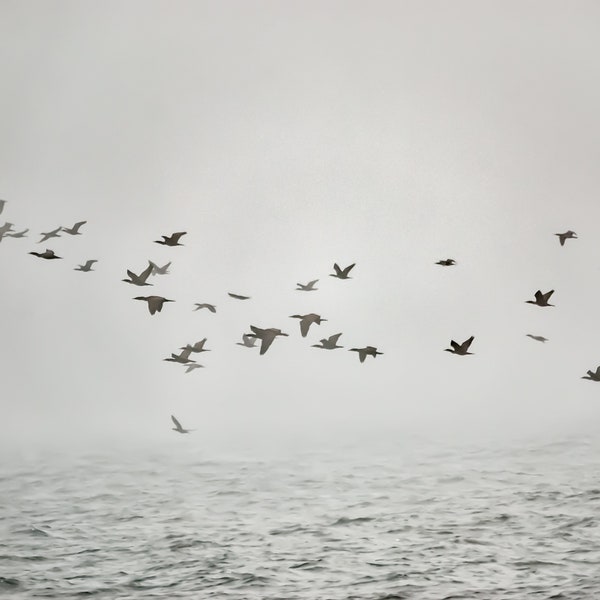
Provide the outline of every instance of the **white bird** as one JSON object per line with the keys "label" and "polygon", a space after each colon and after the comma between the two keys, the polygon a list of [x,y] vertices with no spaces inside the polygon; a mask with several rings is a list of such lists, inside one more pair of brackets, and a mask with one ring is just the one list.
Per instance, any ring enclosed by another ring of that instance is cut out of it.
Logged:
{"label": "white bird", "polygon": [[311,347],[314,347],[331,350],[329,349],[343,348],[343,346],[336,345],[342,333],[338,333],[327,338],[320,340],[320,345],[316,344]]}
{"label": "white bird", "polygon": [[302,337],[306,337],[310,328],[311,324],[315,323],[319,325],[323,322],[327,320],[314,313],[312,313],[305,315],[293,315],[289,318],[296,318],[300,319],[300,328]]}
{"label": "white bird", "polygon": [[137,275],[130,270],[126,271],[130,279],[123,279],[122,281],[138,286],[152,286],[153,284],[148,283],[147,280],[150,275],[152,271],[152,265],[149,265],[144,271]]}
{"label": "white bird", "polygon": [[171,429],[179,433],[183,434],[188,433],[195,430],[189,429],[183,429],[180,423],[175,416],[171,415],[171,419],[175,425],[175,427]]}
{"label": "white bird", "polygon": [[151,261],[148,261],[152,268],[151,274],[154,276],[157,275],[164,275],[169,274],[169,270],[167,269],[171,266],[171,261],[167,263],[163,266],[161,267],[157,265]]}
{"label": "white bird", "polygon": [[261,355],[265,354],[274,340],[278,336],[288,336],[288,334],[284,333],[278,328],[274,328],[262,329],[251,325],[250,327],[253,333],[252,336],[261,340],[260,356]]}
{"label": "white bird", "polygon": [[329,275],[341,279],[349,279],[349,272],[355,267],[355,263],[352,264],[343,269],[342,270],[336,262],[333,267],[336,273]]}
{"label": "white bird", "polygon": [[472,336],[461,344],[459,344],[453,340],[451,340],[450,344],[452,348],[444,350],[458,355],[469,355],[474,353],[468,352],[469,348],[474,339],[474,336]]}
{"label": "white bird", "polygon": [[82,234],[78,231],[83,225],[87,223],[87,221],[76,222],[71,228],[62,227],[62,231],[71,235],[80,235]]}
{"label": "white bird", "polygon": [[315,291],[319,289],[314,287],[315,285],[319,280],[317,279],[318,280],[313,280],[309,282],[306,284],[297,283],[296,285],[297,285],[296,291]]}
{"label": "white bird", "polygon": [[257,338],[251,334],[243,334],[242,337],[243,342],[238,342],[235,344],[246,347],[251,348],[255,347],[257,340]]}
{"label": "white bird", "polygon": [[99,261],[95,259],[90,259],[89,261],[88,259],[84,265],[78,265],[74,270],[85,272],[93,271],[92,266],[94,264]]}
{"label": "white bird", "polygon": [[363,363],[367,356],[373,356],[375,359],[377,355],[383,354],[382,352],[378,352],[376,347],[369,346],[362,348],[353,348],[348,351],[354,351],[358,352],[359,358],[361,363]]}
{"label": "white bird", "polygon": [[147,302],[149,311],[152,316],[157,312],[161,312],[164,302],[175,302],[174,300],[170,300],[163,297],[157,296],[140,296],[132,299],[139,300],[143,300]]}

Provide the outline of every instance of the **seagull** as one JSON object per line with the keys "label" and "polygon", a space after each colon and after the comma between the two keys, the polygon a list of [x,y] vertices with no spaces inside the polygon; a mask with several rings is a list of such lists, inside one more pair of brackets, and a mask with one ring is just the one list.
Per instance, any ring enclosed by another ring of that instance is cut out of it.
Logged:
{"label": "seagull", "polygon": [[175,425],[175,427],[171,429],[173,430],[183,434],[188,433],[194,430],[189,429],[183,429],[180,423],[175,416],[171,415],[171,419]]}
{"label": "seagull", "polygon": [[176,232],[170,236],[166,236],[162,235],[163,240],[156,240],[155,243],[168,246],[183,246],[183,244],[180,244],[179,241],[180,238],[188,232]]}
{"label": "seagull", "polygon": [[59,227],[47,233],[41,233],[42,237],[38,242],[39,243],[46,241],[51,238],[54,237],[60,237],[59,233],[62,229],[62,227]]}
{"label": "seagull", "polygon": [[251,348],[255,347],[257,340],[257,338],[251,334],[243,334],[242,336],[243,342],[238,342],[235,344],[246,347]]}
{"label": "seagull", "polygon": [[170,358],[163,359],[164,361],[181,363],[180,364],[194,363],[197,362],[189,358],[192,351],[190,345],[182,350],[179,355],[172,353]]}
{"label": "seagull", "polygon": [[553,234],[559,237],[559,241],[561,246],[564,246],[566,239],[577,239],[577,234],[573,231],[569,230],[563,233],[559,233]]}
{"label": "seagull", "polygon": [[585,379],[596,381],[600,381],[600,366],[596,368],[596,372],[594,372],[590,370],[587,371],[587,376],[584,376],[580,378]]}
{"label": "seagull", "polygon": [[154,276],[157,275],[165,275],[169,273],[168,269],[171,264],[171,262],[169,262],[163,266],[161,267],[157,265],[151,261],[148,261],[152,268],[151,274]]}
{"label": "seagull", "polygon": [[83,225],[87,223],[87,221],[82,221],[74,224],[73,227],[69,228],[62,227],[62,231],[71,235],[80,235],[82,234],[78,231]]}
{"label": "seagull", "polygon": [[147,301],[148,305],[148,308],[151,315],[154,315],[156,311],[161,312],[164,302],[174,302],[174,300],[170,300],[160,296],[139,296],[132,299]]}
{"label": "seagull", "polygon": [[236,299],[241,300],[245,300],[250,299],[250,297],[236,294],[228,292],[228,295],[233,298]]}
{"label": "seagull", "polygon": [[444,350],[458,355],[469,355],[474,353],[468,352],[469,348],[474,339],[474,336],[472,336],[466,340],[460,345],[452,339],[450,344],[453,348]]}
{"label": "seagull", "polygon": [[327,321],[327,319],[321,318],[319,315],[312,313],[305,315],[293,315],[289,318],[296,318],[300,319],[300,328],[302,337],[306,337],[310,328],[311,324],[315,323],[319,325],[324,321]]}
{"label": "seagull", "polygon": [[544,343],[549,340],[548,339],[542,336],[539,336],[530,334],[526,334],[526,336],[531,338],[535,340],[540,342]]}
{"label": "seagull", "polygon": [[326,349],[331,350],[329,349],[343,348],[343,346],[338,346],[337,343],[342,333],[338,333],[327,338],[320,340],[321,345],[314,345],[311,347],[318,347],[316,348]]}
{"label": "seagull", "polygon": [[90,259],[92,260],[87,260],[87,262],[83,265],[78,265],[74,270],[85,272],[88,272],[94,270],[91,268],[94,263],[99,262],[95,259]]}
{"label": "seagull", "polygon": [[193,310],[196,311],[206,308],[207,309],[212,313],[216,313],[216,306],[211,304],[205,303],[195,303],[196,308]]}
{"label": "seagull", "polygon": [[261,329],[257,327],[251,325],[250,327],[253,333],[254,334],[248,334],[256,338],[261,339],[260,355],[265,354],[275,338],[278,336],[288,336],[288,334],[282,332],[280,329],[276,328]]}
{"label": "seagull", "polygon": [[204,344],[206,343],[207,339],[208,338],[204,338],[204,339],[192,345],[188,344],[184,347],[179,349],[187,350],[190,349],[190,352],[198,353],[206,351],[211,351],[207,349],[204,349]]}
{"label": "seagull", "polygon": [[349,279],[349,273],[355,265],[355,263],[348,266],[342,270],[336,262],[333,267],[335,271],[335,274],[330,274],[330,276],[335,277],[341,279]]}
{"label": "seagull", "polygon": [[368,346],[364,348],[353,348],[348,351],[354,351],[358,352],[360,361],[362,363],[364,362],[367,356],[373,356],[375,359],[377,355],[383,354],[382,352],[378,352],[376,347]]}
{"label": "seagull", "polygon": [[443,266],[452,266],[456,264],[456,261],[453,259],[449,259],[440,260],[437,262],[435,264]]}
{"label": "seagull", "polygon": [[0,200],[0,214],[2,213],[5,205],[7,201],[5,200]]}
{"label": "seagull", "polygon": [[314,287],[315,285],[319,280],[317,279],[318,280],[313,280],[309,282],[306,284],[297,283],[296,285],[297,285],[296,291],[315,291],[319,289]]}
{"label": "seagull", "polygon": [[535,304],[541,307],[554,306],[554,305],[548,303],[548,301],[554,292],[554,290],[550,290],[544,294],[538,289],[534,295],[536,299],[535,301],[530,300],[524,302],[528,303]]}
{"label": "seagull", "polygon": [[19,238],[28,237],[25,235],[29,230],[28,228],[24,230],[19,232],[9,233],[6,234],[7,236],[15,238]]}
{"label": "seagull", "polygon": [[51,260],[49,259],[59,259],[63,258],[56,255],[55,255],[54,251],[46,248],[45,252],[41,253],[37,252],[29,252],[29,254],[36,256],[40,258]]}
{"label": "seagull", "polygon": [[194,362],[192,363],[188,364],[187,363],[185,372],[188,373],[189,373],[194,370],[199,368],[203,368],[203,365],[198,364]]}
{"label": "seagull", "polygon": [[146,282],[152,270],[152,265],[149,265],[144,271],[137,275],[130,270],[127,270],[127,273],[130,279],[123,279],[122,281],[139,286],[150,286],[154,285]]}

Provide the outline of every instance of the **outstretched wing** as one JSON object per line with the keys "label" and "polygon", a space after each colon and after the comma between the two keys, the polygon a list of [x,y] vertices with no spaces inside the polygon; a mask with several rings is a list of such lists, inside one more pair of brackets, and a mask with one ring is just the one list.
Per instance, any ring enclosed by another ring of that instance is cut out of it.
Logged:
{"label": "outstretched wing", "polygon": [[262,338],[260,351],[260,355],[262,355],[266,353],[266,352],[269,348],[275,338],[275,336],[266,336]]}
{"label": "outstretched wing", "polygon": [[547,302],[550,298],[554,292],[554,290],[551,290],[545,294],[542,295],[543,299]]}
{"label": "outstretched wing", "polygon": [[361,363],[363,363],[365,361],[366,357],[367,356],[365,351],[363,350],[365,349],[361,349],[360,351],[359,349],[359,358]]}
{"label": "outstretched wing", "polygon": [[301,319],[300,324],[300,328],[302,337],[306,337],[308,333],[311,323],[312,322],[307,319]]}
{"label": "outstretched wing", "polygon": [[149,276],[153,271],[153,270],[156,265],[155,265],[149,261],[150,264],[148,266],[144,271],[140,273],[139,278],[140,279],[144,282],[146,281]]}
{"label": "outstretched wing", "polygon": [[343,333],[339,333],[329,337],[328,341],[329,341],[335,345],[338,341],[342,334]]}
{"label": "outstretched wing", "polygon": [[345,276],[347,276],[352,269],[354,268],[355,264],[355,262],[344,269],[342,273]]}
{"label": "outstretched wing", "polygon": [[182,430],[182,427],[180,423],[174,415],[171,415],[171,418],[173,422],[178,430]]}
{"label": "outstretched wing", "polygon": [[308,287],[312,288],[319,280],[317,279],[318,280],[313,280],[308,283],[307,286]]}
{"label": "outstretched wing", "polygon": [[342,270],[341,269],[337,263],[336,264],[335,262],[333,267],[335,271],[338,276],[342,274]]}
{"label": "outstretched wing", "polygon": [[470,338],[463,342],[462,346],[461,344],[461,349],[466,352],[469,348],[474,339],[474,336],[471,336]]}
{"label": "outstretched wing", "polygon": [[534,295],[534,296],[536,299],[536,301],[539,301],[543,299],[543,295],[541,291],[542,290],[537,290]]}
{"label": "outstretched wing", "polygon": [[452,348],[456,351],[457,351],[462,347],[458,343],[453,340],[451,340],[450,344]]}
{"label": "outstretched wing", "polygon": [[170,238],[172,242],[177,243],[182,236],[186,234],[186,232],[176,232],[171,235]]}

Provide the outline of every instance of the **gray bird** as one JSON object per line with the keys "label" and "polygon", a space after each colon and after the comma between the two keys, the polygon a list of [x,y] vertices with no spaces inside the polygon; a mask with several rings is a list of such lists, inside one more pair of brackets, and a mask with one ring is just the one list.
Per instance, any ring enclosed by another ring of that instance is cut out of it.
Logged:
{"label": "gray bird", "polygon": [[554,290],[550,290],[544,294],[538,289],[534,295],[536,301],[529,300],[524,302],[537,305],[542,307],[555,306],[548,303],[548,301],[554,292]]}
{"label": "gray bird", "polygon": [[161,312],[164,303],[169,302],[175,302],[174,300],[170,300],[163,297],[157,296],[140,296],[132,299],[138,300],[142,300],[147,302],[149,311],[152,316],[157,312]]}
{"label": "gray bird", "polygon": [[163,240],[156,240],[155,243],[168,246],[183,246],[183,244],[180,244],[179,241],[180,238],[188,232],[176,232],[170,236],[166,236],[162,235]]}
{"label": "gray bird", "polygon": [[355,267],[355,263],[352,264],[343,269],[342,270],[336,262],[333,267],[336,273],[329,275],[341,279],[350,279],[349,272]]}
{"label": "gray bird", "polygon": [[63,258],[56,255],[55,255],[54,251],[46,248],[45,252],[41,253],[37,252],[29,252],[29,254],[45,259],[49,260],[52,259],[59,259]]}
{"label": "gray bird", "polygon": [[243,334],[242,337],[243,342],[238,342],[235,344],[242,346],[250,348],[254,348],[256,344],[257,340],[257,338],[251,334]]}
{"label": "gray bird", "polygon": [[314,313],[312,313],[305,315],[293,315],[289,318],[296,318],[300,319],[300,328],[302,337],[306,337],[310,328],[311,324],[315,323],[319,325],[323,322],[327,320]]}
{"label": "gray bird", "polygon": [[559,233],[553,234],[559,237],[559,241],[561,246],[564,246],[566,240],[569,239],[577,239],[577,234],[573,231],[569,230],[563,233]]}
{"label": "gray bird", "polygon": [[195,303],[195,307],[194,311],[197,311],[205,308],[209,310],[210,312],[215,313],[216,313],[216,306],[211,304],[205,303]]}
{"label": "gray bird", "polygon": [[27,237],[26,234],[27,234],[29,230],[28,228],[19,232],[9,233],[5,234],[8,236],[6,237],[21,238]]}
{"label": "gray bird", "polygon": [[549,340],[548,339],[542,336],[539,336],[530,334],[526,334],[526,336],[532,338],[532,339],[540,342],[544,343]]}
{"label": "gray bird", "polygon": [[453,353],[457,355],[469,355],[474,353],[468,352],[469,348],[474,339],[474,336],[472,336],[466,340],[461,344],[459,344],[453,340],[451,340],[450,344],[452,348],[444,349],[447,351]]}
{"label": "gray bird", "polygon": [[71,235],[80,235],[82,234],[78,231],[83,225],[87,223],[87,221],[76,222],[71,228],[62,227],[62,231]]}
{"label": "gray bird", "polygon": [[195,430],[189,429],[183,429],[180,423],[175,416],[171,415],[171,419],[175,425],[175,427],[171,429],[178,432],[178,433],[185,434]]}
{"label": "gray bird", "polygon": [[327,338],[320,340],[320,345],[313,345],[312,347],[331,350],[332,349],[343,348],[343,346],[336,345],[342,333],[338,333]]}
{"label": "gray bird", "polygon": [[192,351],[191,347],[187,346],[189,347],[183,348],[179,355],[172,353],[170,358],[163,359],[164,361],[181,363],[180,364],[194,363],[197,362],[189,358]]}
{"label": "gray bird", "polygon": [[61,232],[62,228],[63,227],[59,227],[47,233],[41,232],[42,238],[36,243],[40,243],[46,241],[51,238],[56,237],[60,237],[59,233]]}
{"label": "gray bird", "polygon": [[241,300],[245,300],[250,299],[250,297],[232,293],[228,292],[228,295],[233,298],[236,299]]}
{"label": "gray bird", "polygon": [[367,356],[373,356],[375,359],[377,355],[383,354],[382,352],[378,352],[376,347],[369,346],[362,348],[353,348],[348,351],[353,351],[358,352],[360,362],[363,363]]}
{"label": "gray bird", "polygon": [[151,261],[148,261],[152,268],[151,274],[154,276],[157,275],[164,275],[169,274],[168,268],[170,267],[171,263],[171,261],[167,263],[163,266],[161,267],[157,265]]}
{"label": "gray bird", "polygon": [[93,271],[92,266],[97,262],[99,262],[95,259],[90,259],[92,260],[87,260],[85,264],[81,265],[78,265],[74,270],[85,272],[88,272]]}
{"label": "gray bird", "polygon": [[314,287],[315,285],[319,280],[317,279],[318,280],[313,280],[309,282],[306,284],[297,283],[296,285],[297,285],[296,291],[315,291],[319,289]]}
{"label": "gray bird", "polygon": [[597,382],[600,381],[600,366],[598,366],[596,370],[596,372],[594,372],[590,370],[587,371],[587,376],[580,377],[583,379],[592,380]]}
{"label": "gray bird", "polygon": [[274,328],[262,329],[251,325],[250,327],[253,333],[254,334],[248,334],[261,340],[260,355],[264,355],[269,348],[276,337],[281,336],[288,336],[288,334],[284,333],[278,328]]}
{"label": "gray bird", "polygon": [[138,286],[152,286],[153,284],[148,283],[147,280],[150,275],[152,271],[152,265],[149,265],[144,271],[137,275],[130,270],[126,271],[130,279],[123,279],[122,281]]}
{"label": "gray bird", "polygon": [[435,264],[443,266],[452,266],[456,264],[456,261],[453,259],[442,259],[444,260],[440,260],[437,262]]}
{"label": "gray bird", "polygon": [[188,373],[196,369],[203,368],[204,368],[203,365],[202,365],[195,363],[192,363],[185,365],[185,372]]}
{"label": "gray bird", "polygon": [[205,338],[200,341],[192,345],[188,344],[184,347],[179,349],[191,350],[189,351],[191,352],[198,353],[207,351],[211,351],[209,349],[205,349],[204,346],[207,340],[207,338]]}

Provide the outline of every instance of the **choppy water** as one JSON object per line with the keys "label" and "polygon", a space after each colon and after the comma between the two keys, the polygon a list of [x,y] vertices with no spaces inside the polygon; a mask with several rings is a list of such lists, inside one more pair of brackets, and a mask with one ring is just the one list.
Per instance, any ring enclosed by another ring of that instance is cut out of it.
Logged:
{"label": "choppy water", "polygon": [[75,456],[53,455],[3,458],[0,474],[0,595],[14,600],[35,598],[162,599],[180,598],[349,600],[354,599],[583,599],[600,597],[600,443],[582,440],[493,449],[405,443],[384,447],[338,447],[269,458],[199,457],[201,444],[182,436],[165,447],[148,451],[109,452]]}

